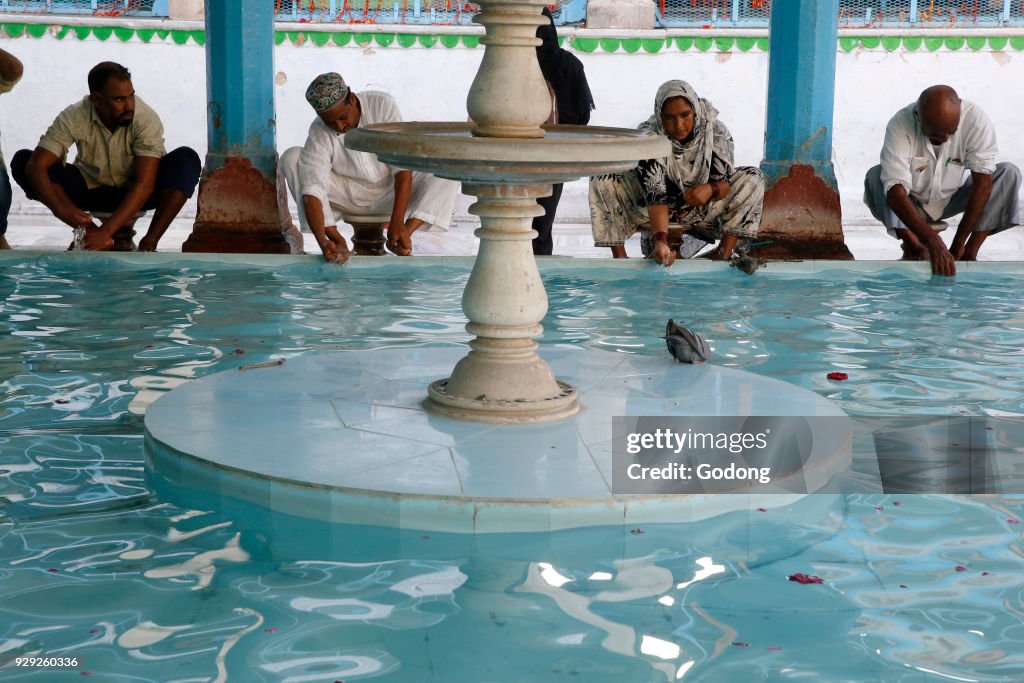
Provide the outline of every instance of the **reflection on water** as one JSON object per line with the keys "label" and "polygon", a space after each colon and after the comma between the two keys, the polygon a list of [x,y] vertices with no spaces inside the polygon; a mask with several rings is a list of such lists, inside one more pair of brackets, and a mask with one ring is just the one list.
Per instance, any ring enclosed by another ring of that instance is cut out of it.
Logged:
{"label": "reflection on water", "polygon": [[[973,497],[859,493],[812,505],[728,514],[697,525],[668,525],[457,541],[441,534],[417,534],[384,559],[370,560],[362,545],[388,547],[378,528],[353,529],[361,544],[326,562],[316,551],[321,532],[311,528],[292,545],[309,548],[309,557],[269,558],[227,518],[206,510],[184,510],[152,498],[143,479],[142,412],[155,397],[194,376],[314,351],[466,343],[459,301],[468,270],[402,266],[360,270],[307,265],[260,269],[176,263],[157,270],[90,258],[85,269],[60,257],[7,263],[0,282],[0,543],[0,667],[2,680],[56,681],[52,671],[14,669],[9,662],[22,654],[79,655],[85,671],[102,681],[533,681],[962,680],[1015,681],[1024,678],[1020,534],[1024,499],[1001,493]],[[924,287],[895,274],[749,277],[730,271],[694,279],[655,271],[546,271],[551,303],[543,343],[664,355],[663,324],[669,316],[701,331],[714,349],[715,362],[780,378],[830,396],[863,421],[897,413],[948,433],[945,416],[986,417],[986,446],[1000,457],[986,465],[1016,472],[1024,390],[1024,318],[1019,309],[1019,277],[960,276],[955,287]],[[899,455],[909,448],[903,421],[883,436]],[[785,579],[796,572],[817,574],[825,583],[805,586]],[[920,476],[922,459],[903,458],[901,476]],[[266,534],[285,533],[281,520],[269,519]],[[849,373],[846,383],[824,378],[832,369]]]}

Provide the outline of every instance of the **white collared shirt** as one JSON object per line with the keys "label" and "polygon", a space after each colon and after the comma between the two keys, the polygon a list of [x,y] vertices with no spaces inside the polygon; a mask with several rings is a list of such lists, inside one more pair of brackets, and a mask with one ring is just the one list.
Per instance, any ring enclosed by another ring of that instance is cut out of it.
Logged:
{"label": "white collared shirt", "polygon": [[963,183],[966,171],[990,175],[995,172],[998,152],[995,129],[991,121],[981,109],[969,101],[962,100],[960,125],[943,145],[936,149],[922,132],[915,102],[897,112],[888,123],[881,155],[881,179],[885,193],[896,184],[902,185],[933,219],[939,218],[950,198]]}

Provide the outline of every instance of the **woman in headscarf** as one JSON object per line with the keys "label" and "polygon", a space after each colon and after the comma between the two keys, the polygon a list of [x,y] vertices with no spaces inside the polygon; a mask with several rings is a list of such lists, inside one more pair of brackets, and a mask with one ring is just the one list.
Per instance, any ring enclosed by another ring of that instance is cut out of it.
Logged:
{"label": "woman in headscarf", "polygon": [[643,161],[631,172],[593,177],[590,182],[590,207],[595,245],[611,247],[614,258],[625,258],[624,241],[639,229],[642,233],[643,254],[668,267],[678,256],[667,245],[667,232],[670,223],[682,225],[686,233],[679,255],[688,259],[710,242],[720,242],[708,256],[713,259],[730,259],[739,240],[755,237],[759,226],[765,189],[763,173],[755,167],[733,167],[733,138],[711,103],[699,97],[687,81],[673,80],[663,84],[656,93],[654,114],[638,129],[669,137],[672,152],[668,157]]}
{"label": "woman in headscarf", "polygon": [[[557,33],[551,12],[545,6],[543,13],[548,22],[538,27],[536,35],[543,42],[537,48],[538,61],[544,77],[554,95],[553,117],[550,123],[577,125],[587,125],[594,102],[585,74],[583,65],[576,56],[559,47]],[[535,255],[551,255],[553,250],[552,226],[563,187],[561,183],[554,185],[551,196],[537,200],[546,213],[533,219],[533,227],[539,234],[533,241],[533,251]]]}

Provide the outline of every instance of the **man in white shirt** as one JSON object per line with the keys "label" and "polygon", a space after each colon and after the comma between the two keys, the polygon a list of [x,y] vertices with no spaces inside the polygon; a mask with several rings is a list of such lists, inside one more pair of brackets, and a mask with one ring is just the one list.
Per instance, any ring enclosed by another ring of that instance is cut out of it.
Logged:
{"label": "man in white shirt", "polygon": [[344,146],[344,133],[358,126],[402,121],[394,98],[384,92],[370,91],[357,94],[351,91],[339,74],[331,72],[319,75],[306,90],[306,98],[318,116],[310,126],[305,146],[288,149],[281,157],[279,168],[297,205],[301,227],[313,233],[327,261],[345,263],[351,252],[336,226],[344,214],[391,214],[386,247],[397,255],[412,255],[412,233],[420,228],[445,230],[449,227],[458,183],[428,174],[395,168],[380,162],[374,154],[350,150]]}
{"label": "man in white shirt", "polygon": [[[980,108],[970,102],[961,100],[953,88],[938,84],[924,90],[916,102],[899,111],[888,123],[879,165],[872,168],[866,175],[864,200],[874,215],[901,241],[905,260],[931,260],[933,274],[955,275],[955,260],[976,260],[979,249],[988,236],[1020,224],[1018,192],[1021,184],[1020,170],[1011,163],[997,162],[996,134],[992,123]],[[949,249],[937,233],[946,227],[943,219],[964,213]]]}

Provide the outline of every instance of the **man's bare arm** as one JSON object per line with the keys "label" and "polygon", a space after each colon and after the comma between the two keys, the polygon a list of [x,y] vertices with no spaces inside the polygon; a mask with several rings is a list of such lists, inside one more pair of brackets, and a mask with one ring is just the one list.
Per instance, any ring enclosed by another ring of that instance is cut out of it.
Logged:
{"label": "man's bare arm", "polygon": [[891,187],[887,193],[887,203],[896,215],[919,241],[927,248],[931,262],[933,274],[948,276],[956,275],[955,259],[939,236],[921,216],[911,200],[905,188],[899,183]]}
{"label": "man's bare arm", "polygon": [[56,217],[73,228],[93,226],[92,216],[73,204],[64,191],[62,187],[52,182],[49,177],[49,169],[61,160],[50,151],[38,146],[33,152],[26,166],[26,174],[34,192],[38,199],[51,210]]}
{"label": "man's bare arm", "polygon": [[19,81],[23,74],[23,65],[17,58],[5,50],[0,49],[0,78],[11,83]]}
{"label": "man's bare arm", "polygon": [[990,199],[993,185],[993,175],[977,173],[972,171],[971,178],[972,184],[965,212],[959,224],[950,250],[957,259],[963,255],[964,247],[981,218]]}

